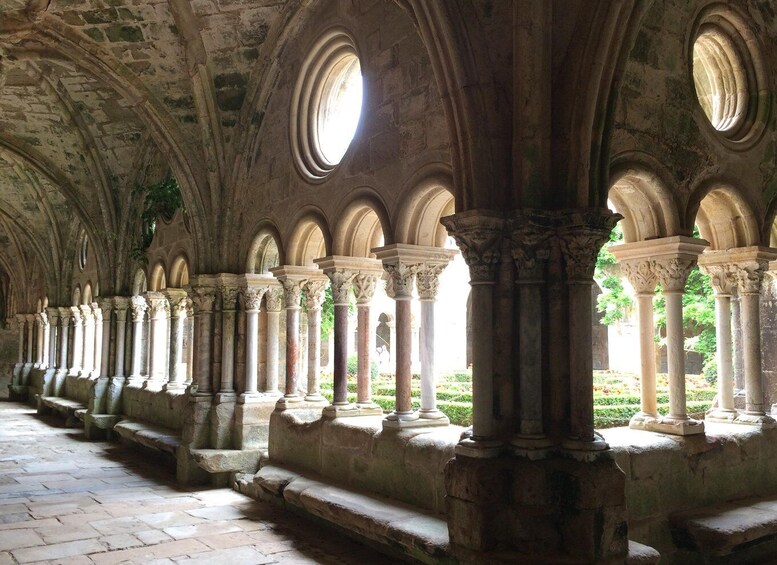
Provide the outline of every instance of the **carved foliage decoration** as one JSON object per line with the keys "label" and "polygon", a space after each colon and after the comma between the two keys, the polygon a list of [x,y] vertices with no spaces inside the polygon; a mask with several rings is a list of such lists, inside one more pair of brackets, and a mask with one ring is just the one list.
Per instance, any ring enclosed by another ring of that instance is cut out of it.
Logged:
{"label": "carved foliage decoration", "polygon": [[235,310],[237,298],[240,290],[238,287],[230,286],[220,286],[218,290],[221,295],[222,301],[222,310]]}
{"label": "carved foliage decoration", "polygon": [[306,296],[306,307],[308,311],[317,310],[322,307],[325,296],[325,291],[329,283],[324,280],[310,280],[305,283],[304,288]]}
{"label": "carved foliage decoration", "polygon": [[652,260],[639,260],[637,261],[624,261],[620,263],[622,273],[625,275],[634,289],[639,294],[654,294],[657,283],[657,278]]}
{"label": "carved foliage decoration", "polygon": [[265,296],[266,300],[266,306],[268,311],[273,312],[280,312],[282,308],[283,302],[284,292],[281,287],[271,287],[267,292]]}
{"label": "carved foliage decoration", "polygon": [[326,272],[330,280],[334,304],[339,305],[348,304],[349,300],[349,292],[352,287],[353,280],[356,274],[351,272],[340,269]]}
{"label": "carved foliage decoration", "polygon": [[300,283],[301,282],[288,279],[284,279],[280,281],[284,290],[285,306],[289,309],[300,309],[302,287]]}
{"label": "carved foliage decoration", "polygon": [[416,277],[416,286],[420,300],[436,300],[439,288],[439,278],[447,264],[435,264],[425,263],[417,266]]}
{"label": "carved foliage decoration", "polygon": [[366,304],[370,303],[374,295],[378,278],[376,275],[362,274],[357,274],[353,281],[353,287],[357,305],[358,304]]}
{"label": "carved foliage decoration", "polygon": [[727,264],[722,264],[718,265],[708,265],[700,267],[702,271],[710,276],[712,285],[717,295],[724,296],[730,296],[736,287],[737,281],[736,270],[733,265]]}
{"label": "carved foliage decoration", "polygon": [[249,287],[251,288],[245,288],[241,290],[242,299],[244,307],[247,311],[258,311],[260,308],[262,299],[267,289],[263,288]]}
{"label": "carved foliage decoration", "polygon": [[564,259],[568,281],[592,282],[597,257],[600,249],[609,238],[611,231],[622,216],[606,210],[595,209],[595,210],[576,211],[562,215],[559,219],[559,240]]}
{"label": "carved foliage decoration", "polygon": [[386,284],[386,291],[388,296],[397,299],[409,298],[412,296],[413,282],[417,269],[417,265],[409,265],[405,263],[400,262],[393,264],[384,264],[384,268],[388,274],[388,278]]}
{"label": "carved foliage decoration", "polygon": [[658,281],[665,291],[674,292],[683,292],[686,282],[691,270],[696,263],[696,259],[674,257],[667,259],[659,259],[654,261],[654,267]]}
{"label": "carved foliage decoration", "polygon": [[212,288],[198,287],[191,290],[191,298],[193,302],[195,311],[198,312],[208,312],[212,311],[215,301],[215,292]]}
{"label": "carved foliage decoration", "polygon": [[764,274],[768,268],[768,263],[765,261],[750,261],[742,263],[735,264],[739,294],[760,294]]}
{"label": "carved foliage decoration", "polygon": [[148,308],[148,304],[144,298],[140,296],[132,296],[131,301],[130,307],[132,312],[132,316],[133,322],[139,322],[143,321],[145,314]]}
{"label": "carved foliage decoration", "polygon": [[504,228],[504,220],[495,216],[481,215],[462,216],[460,213],[440,219],[442,223],[456,241],[469,268],[471,282],[489,282],[494,280],[497,267],[501,259],[501,246]]}
{"label": "carved foliage decoration", "polygon": [[542,280],[545,264],[550,256],[550,248],[555,232],[554,219],[547,214],[533,213],[524,213],[513,218],[510,224],[511,228],[510,232],[511,254],[517,269],[519,280]]}

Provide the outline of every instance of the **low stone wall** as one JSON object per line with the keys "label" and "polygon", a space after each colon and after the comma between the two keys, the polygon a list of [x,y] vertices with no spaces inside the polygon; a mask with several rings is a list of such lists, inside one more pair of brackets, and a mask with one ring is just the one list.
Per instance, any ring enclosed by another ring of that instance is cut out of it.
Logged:
{"label": "low stone wall", "polygon": [[122,414],[129,418],[180,431],[183,427],[184,416],[186,412],[187,397],[184,390],[178,391],[158,391],[139,388],[135,386],[124,386],[122,393]]}
{"label": "low stone wall", "polygon": [[626,475],[626,497],[628,510],[629,538],[657,549],[662,555],[662,563],[680,563],[672,556],[676,550],[672,541],[668,518],[673,513],[752,496],[761,496],[777,493],[777,429],[764,430],[738,425],[707,423],[705,435],[684,437],[663,435],[622,428],[609,429],[600,431],[614,450],[617,463]]}
{"label": "low stone wall", "polygon": [[332,420],[322,418],[320,410],[290,410],[272,413],[270,424],[269,457],[272,464],[314,473],[320,476],[351,488],[362,489],[416,506],[440,514],[446,514],[444,474],[445,465],[454,455],[454,449],[463,428],[455,426],[383,431],[382,416],[345,417]]}

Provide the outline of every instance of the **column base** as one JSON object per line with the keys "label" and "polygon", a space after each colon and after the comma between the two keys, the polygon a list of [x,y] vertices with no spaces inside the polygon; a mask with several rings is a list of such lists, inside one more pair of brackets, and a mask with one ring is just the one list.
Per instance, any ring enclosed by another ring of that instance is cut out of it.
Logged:
{"label": "column base", "polygon": [[149,378],[143,382],[142,387],[143,389],[148,390],[155,392],[161,391],[164,385],[167,384],[159,380]]}
{"label": "column base", "polygon": [[532,435],[518,435],[514,436],[510,443],[512,448],[512,453],[517,456],[525,458],[533,461],[546,458],[552,449],[554,444],[551,440],[542,434]]}
{"label": "column base", "polygon": [[348,403],[350,404],[327,405],[323,409],[322,415],[324,418],[331,419],[345,417],[353,417],[361,415],[356,405]]}
{"label": "column base", "polygon": [[186,385],[183,383],[179,383],[175,382],[175,383],[168,382],[163,385],[162,390],[165,391],[178,391],[182,392],[186,389]]}
{"label": "column base", "polygon": [[760,412],[756,412],[740,411],[735,418],[733,423],[747,425],[755,426],[763,428],[770,428],[777,427],[777,422],[772,417]]}
{"label": "column base", "polygon": [[361,416],[376,415],[383,415],[383,409],[375,403],[369,402],[361,403],[357,402],[356,405],[359,411]]}
{"label": "column base", "polygon": [[132,375],[127,378],[126,385],[131,387],[142,388],[146,378],[142,376],[134,376]]}
{"label": "column base", "polygon": [[304,401],[303,397],[296,395],[285,395],[277,400],[276,407],[275,409],[280,411],[288,409],[302,407],[302,404]]}
{"label": "column base", "polygon": [[233,391],[227,391],[223,392],[220,392],[215,395],[215,401],[217,404],[224,403],[235,403],[237,399],[237,394]]}
{"label": "column base", "polygon": [[446,425],[450,423],[449,419],[444,413],[437,409],[432,409],[426,410],[421,408],[418,413],[420,419],[429,420],[443,420],[448,421]]}
{"label": "column base", "polygon": [[[447,417],[440,419],[431,419],[419,417],[418,413],[412,413],[416,418],[391,418],[396,413],[391,413],[383,419],[383,430],[388,429],[393,430],[415,428],[438,427],[448,426],[450,423]],[[400,414],[399,416],[409,416]]]}
{"label": "column base", "polygon": [[661,416],[657,414],[653,414],[642,412],[638,412],[629,420],[629,428],[634,429],[651,431],[650,426],[661,421]]}
{"label": "column base", "polygon": [[479,439],[469,438],[463,438],[455,447],[455,453],[457,457],[460,456],[476,459],[487,459],[496,458],[500,456],[503,450],[504,446],[502,442],[498,440]]}
{"label": "column base", "polygon": [[667,417],[662,417],[657,421],[643,428],[648,431],[682,436],[700,434],[704,433],[705,429],[703,421],[688,418],[682,419]]}
{"label": "column base", "polygon": [[241,393],[237,400],[238,404],[253,404],[258,403],[266,399],[262,394],[257,392],[247,393],[243,392],[245,393]]}
{"label": "column base", "polygon": [[716,408],[709,411],[705,414],[705,422],[726,423],[733,423],[737,416],[737,411],[732,409],[724,409]]}
{"label": "column base", "polygon": [[328,403],[328,402],[325,397],[324,397],[319,393],[316,393],[312,394],[308,394],[303,398],[307,402],[314,402],[312,403],[323,402]]}
{"label": "column base", "polygon": [[600,460],[602,457],[607,458],[611,458],[612,454],[607,443],[600,434],[595,432],[593,439],[588,439],[568,438],[562,442],[563,455],[582,462],[590,462]]}

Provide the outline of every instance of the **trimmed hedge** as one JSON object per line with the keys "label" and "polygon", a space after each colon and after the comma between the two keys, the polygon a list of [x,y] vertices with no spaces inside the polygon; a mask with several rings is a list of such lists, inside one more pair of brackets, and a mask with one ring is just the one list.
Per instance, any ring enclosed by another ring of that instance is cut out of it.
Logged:
{"label": "trimmed hedge", "polygon": [[[610,395],[606,396],[594,396],[594,405],[599,406],[624,405],[640,405],[640,397],[632,395]],[[712,401],[718,392],[713,389],[699,389],[697,390],[687,390],[686,397],[688,402],[703,401]],[[657,398],[657,404],[668,404],[669,399],[668,393],[658,393]]]}

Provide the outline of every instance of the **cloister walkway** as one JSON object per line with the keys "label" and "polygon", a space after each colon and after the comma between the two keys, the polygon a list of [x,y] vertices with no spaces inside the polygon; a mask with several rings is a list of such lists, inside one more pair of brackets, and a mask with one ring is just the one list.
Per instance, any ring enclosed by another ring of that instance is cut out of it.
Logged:
{"label": "cloister walkway", "polygon": [[0,402],[0,565],[15,563],[127,563],[170,564],[174,563],[243,564],[297,563],[380,564],[393,562],[311,522],[293,516],[228,489],[182,488],[175,484],[173,473],[163,469],[152,459],[115,443],[85,441],[82,430],[62,428],[39,417],[28,406],[4,400]]}

